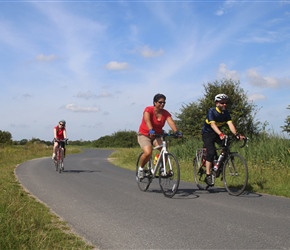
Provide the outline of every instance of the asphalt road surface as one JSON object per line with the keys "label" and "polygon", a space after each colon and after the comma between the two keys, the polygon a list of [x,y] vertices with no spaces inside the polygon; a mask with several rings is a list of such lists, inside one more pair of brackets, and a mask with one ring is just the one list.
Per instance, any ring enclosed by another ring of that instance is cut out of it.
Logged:
{"label": "asphalt road surface", "polygon": [[186,182],[181,182],[178,193],[172,198],[165,198],[161,192],[157,178],[153,181],[147,192],[143,192],[138,189],[135,179],[135,173],[112,165],[106,160],[113,151],[89,149],[80,154],[68,155],[65,159],[65,171],[60,174],[55,171],[54,164],[50,158],[35,159],[19,165],[16,170],[16,174],[20,182],[30,193],[49,206],[53,211],[70,224],[74,231],[89,241],[100,249],[290,249],[290,199],[261,194],[249,193],[236,197],[230,195],[222,188],[215,188],[211,191],[199,191],[194,183]]}

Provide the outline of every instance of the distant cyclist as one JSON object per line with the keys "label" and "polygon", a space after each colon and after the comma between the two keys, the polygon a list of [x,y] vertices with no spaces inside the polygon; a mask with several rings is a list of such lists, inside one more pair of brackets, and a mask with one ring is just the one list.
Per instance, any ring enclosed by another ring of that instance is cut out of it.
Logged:
{"label": "distant cyclist", "polygon": [[160,138],[155,138],[155,134],[163,134],[163,126],[165,125],[166,121],[170,127],[177,136],[182,137],[182,133],[178,131],[178,130],[172,118],[170,113],[166,110],[164,108],[166,101],[165,95],[161,94],[156,94],[153,98],[153,106],[147,106],[144,110],[141,123],[139,128],[138,137],[138,142],[143,151],[143,153],[140,159],[140,164],[138,172],[138,177],[142,179],[144,175],[143,168],[148,161],[151,157],[153,149],[152,145],[156,146],[162,143]]}
{"label": "distant cyclist", "polygon": [[227,109],[227,105],[229,98],[226,94],[219,94],[215,96],[215,101],[216,107],[210,108],[206,116],[206,119],[202,128],[202,138],[205,147],[207,151],[206,160],[206,176],[205,181],[209,186],[213,186],[212,176],[211,176],[210,172],[214,159],[216,155],[215,143],[221,145],[223,140],[227,137],[221,130],[221,126],[222,127],[227,124],[230,130],[235,136],[236,138],[242,140],[246,138],[239,134],[236,129],[232,121],[230,114]]}
{"label": "distant cyclist", "polygon": [[52,159],[55,159],[57,151],[58,145],[58,143],[60,143],[61,147],[64,148],[64,154],[65,152],[65,142],[59,142],[57,140],[63,140],[67,138],[66,131],[66,122],[65,120],[61,120],[58,125],[54,127],[53,134],[54,132],[54,138],[53,142],[54,142],[53,152]]}

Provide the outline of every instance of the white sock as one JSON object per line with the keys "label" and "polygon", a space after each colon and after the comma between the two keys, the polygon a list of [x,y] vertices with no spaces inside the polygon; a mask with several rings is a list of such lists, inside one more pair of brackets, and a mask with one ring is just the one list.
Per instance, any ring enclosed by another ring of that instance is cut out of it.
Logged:
{"label": "white sock", "polygon": [[139,167],[139,171],[143,171],[143,169],[140,165]]}

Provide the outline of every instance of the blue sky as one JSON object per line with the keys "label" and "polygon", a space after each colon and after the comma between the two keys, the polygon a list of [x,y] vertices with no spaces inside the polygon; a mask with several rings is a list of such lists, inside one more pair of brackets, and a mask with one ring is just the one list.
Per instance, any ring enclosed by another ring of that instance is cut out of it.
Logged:
{"label": "blue sky", "polygon": [[268,121],[270,129],[279,133],[288,115],[290,80],[290,1],[228,1],[108,1],[11,1],[0,1],[0,90],[1,115],[0,130],[10,132],[14,140],[38,138],[50,141],[53,137],[53,128],[61,118],[67,121],[68,138],[72,140],[95,140],[102,136],[125,130],[138,130],[144,108],[152,103],[153,96],[157,93],[164,93],[167,98],[166,109],[173,114],[180,111],[181,106],[198,100],[204,93],[203,84],[226,78],[240,80],[241,86],[260,110],[257,117],[261,122]]}

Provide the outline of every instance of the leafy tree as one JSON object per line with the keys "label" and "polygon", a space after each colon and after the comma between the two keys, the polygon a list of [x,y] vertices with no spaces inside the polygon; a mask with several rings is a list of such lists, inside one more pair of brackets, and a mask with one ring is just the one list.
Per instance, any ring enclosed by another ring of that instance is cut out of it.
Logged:
{"label": "leafy tree", "polygon": [[1,131],[0,129],[0,143],[11,144],[12,142],[12,137],[11,133],[6,131]]}
{"label": "leafy tree", "polygon": [[[198,99],[197,102],[182,105],[181,112],[174,115],[178,118],[177,122],[178,126],[185,136],[201,137],[201,128],[205,120],[208,109],[215,106],[214,99],[217,94],[224,93],[228,95],[230,99],[228,103],[227,107],[231,114],[232,119],[239,132],[248,136],[254,135],[259,133],[261,124],[260,122],[255,120],[255,117],[257,113],[257,107],[253,103],[249,101],[245,92],[240,86],[240,82],[229,79],[225,79],[218,81],[214,81],[213,83],[203,84],[205,93],[203,98]],[[224,133],[229,133],[229,129],[226,125],[223,129]]]}
{"label": "leafy tree", "polygon": [[134,147],[138,145],[137,140],[137,133],[134,131],[119,131],[114,133],[110,136],[108,135],[101,137],[97,140],[92,142],[92,145],[95,147],[118,147],[127,148]]}
{"label": "leafy tree", "polygon": [[[290,134],[290,117],[289,114],[285,120],[285,125],[283,126],[281,126],[283,132],[288,132],[286,133]],[[288,105],[287,109],[289,109],[290,111],[290,105]]]}

